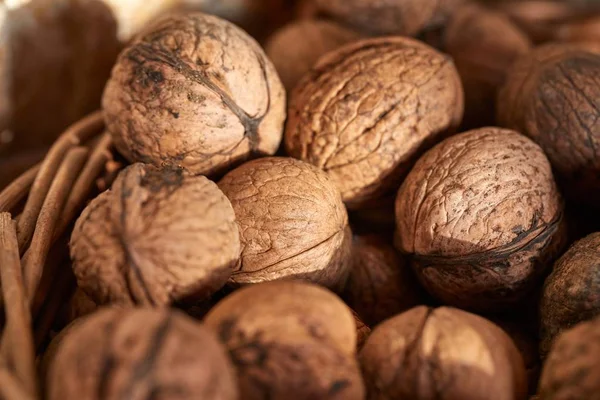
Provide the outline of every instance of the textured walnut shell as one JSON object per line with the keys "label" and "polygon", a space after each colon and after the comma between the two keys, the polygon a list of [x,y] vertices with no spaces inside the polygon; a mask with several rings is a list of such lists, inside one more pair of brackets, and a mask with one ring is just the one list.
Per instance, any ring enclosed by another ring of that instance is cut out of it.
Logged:
{"label": "textured walnut shell", "polygon": [[251,161],[232,171],[219,182],[219,186],[230,200],[235,212],[240,231],[240,238],[242,245],[241,265],[233,274],[231,280],[235,284],[248,284],[283,279],[305,279],[337,290],[345,283],[349,269],[351,237],[347,214],[336,187],[322,171],[304,162],[289,158],[270,157]]}
{"label": "textured walnut shell", "polygon": [[502,13],[490,10],[476,4],[470,4],[458,9],[453,15],[447,27],[445,35],[445,50],[453,59],[462,80],[465,93],[465,120],[462,126],[475,127],[493,125],[495,121],[495,102],[497,91],[504,81],[507,71],[518,57],[528,52],[531,48],[531,43],[528,37]]}
{"label": "textured walnut shell", "polygon": [[358,366],[354,357],[356,349],[356,323],[351,312],[338,297],[326,290],[315,285],[298,282],[269,282],[240,289],[224,299],[212,309],[205,319],[206,325],[214,329],[229,349],[232,360],[237,369],[243,399],[364,399],[364,389]]}
{"label": "textured walnut shell", "polygon": [[354,238],[353,247],[352,267],[345,291],[345,297],[348,303],[368,325],[374,326],[386,319],[422,303],[419,286],[407,261],[399,255],[391,244],[382,236],[371,235]]}
{"label": "textured walnut shell", "polygon": [[424,285],[432,294],[448,304],[470,309],[487,310],[511,305],[525,295],[541,277],[562,243],[562,202],[554,181],[550,164],[541,149],[529,139],[513,131],[497,128],[481,128],[449,138],[426,153],[417,163],[399,190],[396,203],[397,245],[400,250],[411,256],[413,267]]}
{"label": "textured walnut shell", "polygon": [[545,283],[540,306],[541,314],[541,329],[542,337],[541,348],[543,355],[548,352],[556,336],[563,331],[572,327],[580,322],[592,319],[600,314],[600,233],[594,233],[574,244],[555,264],[551,275],[547,278]]}
{"label": "textured walnut shell", "polygon": [[463,111],[463,95],[461,83],[451,59],[420,42],[407,38],[391,37],[360,41],[343,47],[323,57],[305,78],[298,84],[291,97],[285,135],[285,145],[289,154],[324,169],[341,191],[343,199],[349,207],[356,208],[382,197],[388,192],[396,189],[405,174],[422,150],[441,135],[459,125]]}
{"label": "textured walnut shell", "polygon": [[357,314],[353,310],[353,314],[355,321],[356,325],[357,343],[356,350],[360,351],[364,345],[371,332],[371,328],[364,323]]}
{"label": "textured walnut shell", "polygon": [[111,398],[144,399],[156,398],[181,399],[195,398],[220,400],[237,399],[238,395],[234,371],[223,347],[208,329],[176,311],[140,309],[121,310],[110,308],[97,312],[70,330],[59,343],[47,377],[48,399],[85,398],[107,399]]}
{"label": "textured walnut shell", "polygon": [[600,95],[600,54],[594,54],[583,51],[580,46],[558,45],[548,45],[539,48],[519,59],[508,74],[507,80],[499,95],[497,115],[501,125],[519,130],[541,145],[557,173],[557,177],[566,188],[565,192],[576,200],[597,206],[600,196],[600,127],[597,123],[600,113],[596,100]]}
{"label": "textured walnut shell", "polygon": [[456,400],[496,399],[517,400],[526,398],[527,386],[523,360],[511,339],[496,325],[478,316],[456,309],[444,307],[432,309],[423,306],[414,308],[383,323],[375,328],[360,353],[360,360],[369,397],[373,400],[381,399]]}
{"label": "textured walnut shell", "polygon": [[266,53],[274,65],[286,89],[289,93],[318,60],[323,55],[340,47],[345,44],[360,39],[359,34],[340,25],[331,22],[318,20],[301,20],[290,23],[273,34],[265,46]]}
{"label": "textured walnut shell", "polygon": [[141,161],[159,166],[170,165],[181,167],[195,174],[213,174],[222,172],[232,165],[253,156],[275,153],[280,143],[285,115],[285,92],[274,68],[256,42],[241,30],[230,23],[219,18],[198,13],[172,16],[155,24],[141,35],[121,53],[104,92],[103,105],[107,126],[119,151],[131,161]]}
{"label": "textured walnut shell", "polygon": [[239,234],[231,204],[215,184],[204,177],[187,177],[179,170],[159,170],[149,165],[134,164],[120,173],[111,190],[103,193],[91,202],[76,222],[70,243],[73,268],[79,285],[97,304],[116,303],[160,306],[188,298],[203,298],[213,293],[226,283],[239,259],[240,249]]}
{"label": "textured walnut shell", "polygon": [[600,317],[590,321],[584,322],[561,334],[553,345],[550,353],[543,367],[539,390],[541,400],[559,400],[584,399],[597,400],[600,393],[600,362]]}

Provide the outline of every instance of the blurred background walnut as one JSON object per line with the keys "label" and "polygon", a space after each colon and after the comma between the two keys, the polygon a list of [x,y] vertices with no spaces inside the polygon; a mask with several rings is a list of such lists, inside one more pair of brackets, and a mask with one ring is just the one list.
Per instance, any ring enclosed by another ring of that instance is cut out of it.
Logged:
{"label": "blurred background walnut", "polygon": [[411,258],[412,265],[424,286],[435,296],[447,304],[474,310],[490,310],[511,306],[524,297],[540,280],[559,250],[563,237],[563,204],[552,175],[550,164],[541,149],[532,141],[516,132],[498,128],[484,128],[457,135],[444,141],[429,151],[417,162],[399,190],[396,203],[397,247]]}
{"label": "blurred background walnut", "polygon": [[239,260],[240,249],[239,234],[231,204],[215,184],[204,177],[188,177],[178,170],[159,170],[149,165],[134,164],[121,172],[110,190],[103,193],[91,202],[78,219],[73,232],[70,245],[74,272],[80,288],[98,304],[115,303],[154,306],[163,306],[178,301],[202,299],[211,295],[226,283]]}
{"label": "blurred background walnut", "polygon": [[434,309],[421,306],[389,319],[375,328],[360,353],[360,358],[369,400],[400,399],[430,400],[435,399],[450,400],[457,399],[468,400],[507,399],[524,400],[527,394],[527,383],[522,357],[512,341],[502,329],[483,318],[457,309],[445,307]]}

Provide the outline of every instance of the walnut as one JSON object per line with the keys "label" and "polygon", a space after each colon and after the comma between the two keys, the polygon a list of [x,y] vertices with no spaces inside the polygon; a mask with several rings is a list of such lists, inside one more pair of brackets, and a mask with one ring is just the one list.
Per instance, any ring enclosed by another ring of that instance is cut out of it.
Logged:
{"label": "walnut", "polygon": [[356,350],[360,351],[364,345],[371,332],[371,328],[364,323],[360,318],[356,312],[352,310],[353,316],[355,320],[356,325],[357,343]]}
{"label": "walnut", "polygon": [[353,264],[345,291],[345,297],[348,303],[361,317],[368,324],[372,326],[376,325],[384,320],[422,303],[419,286],[406,260],[399,255],[393,247],[383,236],[370,235],[355,238],[353,245]]}
{"label": "walnut", "polygon": [[326,171],[340,189],[343,199],[350,208],[360,208],[396,189],[407,171],[421,151],[442,134],[456,127],[461,121],[463,110],[463,95],[461,83],[451,59],[420,42],[407,38],[391,37],[361,41],[346,46],[323,57],[312,70],[298,85],[292,95],[285,135],[286,148],[289,154],[313,164]]}
{"label": "walnut", "polygon": [[541,349],[543,354],[547,353],[557,335],[580,322],[588,320],[600,315],[600,267],[600,233],[594,233],[575,243],[555,264],[551,275],[547,278],[545,283],[540,306],[541,314],[541,328],[542,336]]}
{"label": "walnut", "polygon": [[511,339],[496,325],[478,316],[456,309],[444,307],[435,309],[419,306],[388,320],[376,327],[360,353],[360,361],[370,399],[465,399],[489,399],[492,392],[494,399],[526,399],[527,390],[523,360]]}
{"label": "walnut", "polygon": [[178,312],[166,310],[134,309],[123,310],[108,308],[93,314],[69,331],[58,345],[47,376],[48,400],[71,398],[138,398],[142,399],[158,398],[181,399],[197,398],[218,400],[237,399],[238,395],[234,371],[223,347],[208,329]]}
{"label": "walnut", "polygon": [[66,318],[67,324],[80,318],[91,314],[96,311],[98,307],[96,303],[81,289],[77,288],[69,301],[66,305]]}
{"label": "walnut", "polygon": [[470,127],[478,127],[491,125],[495,124],[495,102],[497,91],[504,81],[507,71],[518,57],[530,51],[531,43],[528,37],[502,13],[489,10],[476,4],[472,4],[459,8],[453,15],[445,32],[445,50],[453,59],[462,80],[465,92],[465,118],[464,125]]}
{"label": "walnut", "polygon": [[539,280],[562,243],[563,205],[555,184],[549,162],[539,146],[516,132],[499,128],[481,128],[449,138],[426,153],[416,164],[399,190],[396,205],[397,247],[411,257],[413,267],[426,288],[445,303],[468,309],[489,310],[506,307],[521,299]]}
{"label": "walnut", "polygon": [[241,263],[231,277],[231,282],[236,285],[262,282],[283,279],[304,279],[338,290],[345,282],[349,269],[351,237],[347,214],[338,191],[335,186],[322,171],[304,162],[289,158],[269,157],[249,162],[230,172],[219,182],[219,186],[230,200],[235,212],[240,231],[240,239],[242,244]]}
{"label": "walnut", "polygon": [[301,20],[290,23],[273,34],[268,41],[265,47],[266,53],[274,64],[286,89],[289,93],[318,60],[322,56],[330,51],[334,50],[345,44],[359,39],[361,35],[332,22],[316,20]]}
{"label": "walnut", "polygon": [[497,115],[499,123],[505,126],[519,130],[540,144],[548,156],[561,184],[565,187],[565,192],[575,200],[596,205],[600,199],[600,190],[593,190],[600,187],[600,126],[596,123],[600,116],[600,112],[595,99],[600,95],[600,54],[594,54],[583,51],[580,46],[558,45],[547,45],[537,49],[518,60],[509,73],[505,85],[499,94]]}
{"label": "walnut", "polygon": [[600,362],[600,317],[590,321],[581,323],[560,335],[554,344],[543,368],[539,389],[540,399],[547,400],[590,399],[597,399],[600,392]]}
{"label": "walnut", "polygon": [[188,177],[178,170],[159,170],[149,165],[134,164],[120,173],[111,190],[103,193],[91,202],[77,221],[71,239],[71,257],[78,284],[97,304],[114,303],[160,306],[189,298],[204,298],[213,293],[226,283],[239,259],[240,243],[234,212],[228,200],[215,184],[204,177]]}
{"label": "walnut", "polygon": [[206,325],[214,329],[228,348],[232,359],[237,369],[241,392],[245,399],[290,399],[364,399],[364,389],[358,365],[355,358],[356,344],[356,324],[351,312],[333,293],[314,285],[300,282],[271,282],[242,288],[226,298],[214,307],[205,319]]}
{"label": "walnut", "polygon": [[67,126],[99,107],[103,88],[120,49],[115,20],[107,6],[98,0],[37,0],[24,3],[0,2],[0,159],[23,148],[38,148],[50,145]]}
{"label": "walnut", "polygon": [[194,174],[218,174],[249,157],[275,153],[280,143],[285,115],[285,92],[273,66],[255,41],[237,27],[219,18],[198,13],[168,17],[155,24],[141,35],[121,53],[104,93],[103,104],[107,126],[119,151],[131,161],[141,161],[159,166],[168,165],[181,167]]}
{"label": "walnut", "polygon": [[592,43],[600,41],[600,15],[596,14],[585,18],[576,19],[576,20],[563,23],[555,32],[555,39],[571,42],[590,42]]}

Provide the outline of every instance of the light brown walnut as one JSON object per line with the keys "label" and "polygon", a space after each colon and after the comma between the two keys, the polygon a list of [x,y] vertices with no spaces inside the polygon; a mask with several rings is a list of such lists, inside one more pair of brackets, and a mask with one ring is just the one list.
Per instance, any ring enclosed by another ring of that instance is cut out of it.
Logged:
{"label": "light brown walnut", "polygon": [[196,398],[210,400],[234,400],[238,398],[237,384],[233,368],[225,350],[213,333],[200,324],[178,312],[169,310],[132,309],[123,310],[108,308],[87,317],[68,331],[58,344],[47,376],[48,400],[55,400],[71,398],[90,399],[185,399]]}
{"label": "light brown walnut", "polygon": [[161,166],[167,165],[181,167],[194,174],[219,174],[251,157],[275,153],[280,143],[285,115],[285,92],[273,66],[257,43],[244,32],[225,20],[199,13],[192,13],[184,15],[174,15],[154,24],[140,35],[121,53],[104,93],[103,102],[106,123],[118,150],[131,161],[139,161]]}
{"label": "light brown walnut", "polygon": [[499,94],[497,115],[499,124],[520,131],[534,140],[543,148],[557,173],[557,178],[565,189],[565,193],[574,200],[597,207],[600,200],[600,106],[598,100],[600,93],[600,54],[583,51],[581,44],[570,45],[550,44],[539,48],[520,58],[509,72],[506,83]]}
{"label": "light brown walnut", "polygon": [[422,43],[408,38],[390,37],[360,41],[343,47],[324,56],[304,79],[298,84],[291,97],[285,135],[285,146],[290,155],[308,162],[324,170],[337,185],[348,208],[359,208],[379,199],[397,188],[408,170],[421,152],[460,123],[463,112],[463,93],[460,80],[451,59]]}
{"label": "light brown walnut", "polygon": [[411,257],[412,265],[423,284],[432,294],[448,304],[470,309],[489,310],[510,306],[527,294],[543,276],[562,244],[563,234],[563,204],[557,189],[548,160],[538,145],[519,133],[501,128],[483,128],[464,133],[447,139],[429,151],[417,162],[399,190],[396,202],[397,247]]}
{"label": "light brown walnut", "polygon": [[159,306],[164,306],[176,301],[206,298],[226,283],[239,260],[240,249],[239,234],[231,204],[215,184],[204,177],[185,176],[181,170],[160,170],[150,165],[134,164],[121,172],[110,190],[103,193],[91,202],[76,222],[70,243],[73,268],[79,287],[98,304],[112,303]]}
{"label": "light brown walnut", "polygon": [[231,358],[237,370],[242,398],[250,400],[270,399],[274,400],[317,399],[364,399],[364,388],[355,356],[357,341],[355,320],[349,308],[334,294],[318,286],[300,282],[271,282],[242,288],[224,299],[213,308],[205,319],[205,323],[219,334],[221,340],[229,350]]}
{"label": "light brown walnut", "polygon": [[332,22],[320,20],[299,20],[286,25],[271,36],[265,46],[265,51],[274,65],[288,93],[292,90],[301,79],[313,66],[321,56],[350,42],[356,41],[360,38],[359,34],[342,26]]}
{"label": "light brown walnut", "polygon": [[527,394],[527,384],[523,361],[513,342],[500,328],[483,318],[460,310],[446,307],[432,309],[422,306],[408,311],[384,322],[375,328],[360,353],[360,360],[368,393],[368,398],[373,400],[402,399],[429,400],[524,400]]}
{"label": "light brown walnut", "polygon": [[242,245],[241,262],[231,277],[231,282],[236,285],[287,279],[299,279],[311,281],[333,289],[340,289],[345,282],[349,269],[351,237],[347,213],[337,189],[325,173],[311,165],[291,158],[268,157],[248,162],[227,174],[218,185],[229,199],[234,208]]}

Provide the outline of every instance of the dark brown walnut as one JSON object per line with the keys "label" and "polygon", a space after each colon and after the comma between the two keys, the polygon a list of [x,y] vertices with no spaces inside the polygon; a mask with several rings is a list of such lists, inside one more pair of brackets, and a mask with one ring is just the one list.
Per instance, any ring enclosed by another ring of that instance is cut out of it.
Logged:
{"label": "dark brown walnut", "polygon": [[323,57],[298,85],[291,96],[285,135],[285,145],[289,154],[317,166],[325,171],[340,189],[343,199],[350,208],[360,208],[383,197],[386,193],[395,190],[419,153],[446,132],[451,131],[460,123],[463,112],[463,92],[459,77],[451,59],[420,42],[408,38],[391,37],[387,38],[363,40],[343,47]]}
{"label": "dark brown walnut", "polygon": [[353,310],[353,314],[355,321],[356,325],[357,341],[357,351],[360,351],[364,345],[371,332],[371,328],[364,323],[357,314]]}
{"label": "dark brown walnut", "polygon": [[541,145],[550,160],[560,182],[565,188],[565,192],[575,200],[595,205],[600,201],[600,128],[597,121],[600,116],[598,99],[600,95],[600,54],[593,54],[582,50],[580,46],[559,45],[551,44],[539,48],[524,56],[511,68],[504,86],[499,95],[497,115],[500,125],[519,130]]}
{"label": "dark brown walnut", "polygon": [[546,355],[557,335],[579,323],[593,318],[600,315],[600,233],[594,233],[575,243],[555,264],[551,275],[547,278],[545,283],[540,306],[541,314],[541,331],[542,335],[541,350]]}
{"label": "dark brown walnut", "polygon": [[345,291],[345,297],[348,303],[368,325],[374,326],[386,319],[422,303],[419,285],[413,274],[407,261],[397,253],[393,246],[382,236],[371,235],[355,237],[353,245],[352,267]]}
{"label": "dark brown walnut", "polygon": [[269,282],[240,289],[224,299],[212,309],[205,319],[206,325],[218,333],[221,340],[227,346],[234,364],[237,368],[241,397],[245,399],[364,399],[364,389],[358,365],[355,358],[356,346],[356,324],[351,311],[337,296],[323,288],[302,282]]}
{"label": "dark brown walnut", "polygon": [[89,204],[77,221],[71,237],[71,256],[78,286],[98,304],[112,303],[161,306],[182,300],[202,299],[214,293],[226,283],[239,260],[240,249],[239,234],[231,204],[215,184],[204,177],[185,176],[180,170],[160,170],[150,165],[134,164],[121,172],[110,190],[101,194]]}
{"label": "dark brown walnut", "polygon": [[318,60],[321,56],[346,44],[361,38],[359,34],[342,26],[332,22],[320,20],[298,20],[287,25],[276,32],[270,37],[265,46],[266,53],[274,65],[288,93],[289,93]]}
{"label": "dark brown walnut", "polygon": [[121,53],[104,92],[103,105],[107,126],[119,151],[131,161],[140,161],[160,166],[169,165],[183,168],[194,174],[217,174],[250,157],[275,153],[280,143],[285,115],[285,92],[274,68],[258,44],[243,31],[225,20],[199,13],[192,13],[184,15],[174,15],[154,24],[140,35]]}
{"label": "dark brown walnut", "polygon": [[101,0],[38,0],[34,1],[0,2],[0,158],[4,158],[18,150],[29,148],[42,148],[51,144],[66,127],[86,114],[96,110],[100,105],[100,100],[104,86],[120,49],[115,20],[108,7]]}
{"label": "dark brown walnut", "polygon": [[111,308],[102,310],[88,317],[66,334],[58,345],[47,376],[48,400],[72,398],[113,399],[186,399],[195,398],[221,400],[238,399],[237,386],[233,368],[224,348],[213,334],[202,325],[175,311],[165,310],[137,309],[121,310]]}
{"label": "dark brown walnut", "polygon": [[447,304],[474,310],[492,310],[512,305],[526,295],[541,278],[562,244],[563,232],[563,205],[555,184],[549,162],[539,146],[519,133],[501,128],[481,128],[449,138],[426,153],[416,164],[399,190],[396,203],[397,247],[411,257],[412,266],[427,290]]}
{"label": "dark brown walnut", "polygon": [[539,390],[540,400],[559,400],[582,399],[596,400],[600,399],[600,362],[600,317],[596,319],[578,324],[573,328],[561,334],[553,345],[550,353],[543,367]]}
{"label": "dark brown walnut", "polygon": [[263,282],[284,279],[301,279],[310,281],[335,289],[341,289],[348,275],[352,239],[347,214],[339,193],[332,181],[320,170],[304,162],[290,158],[269,157],[251,161],[232,171],[219,182],[219,186],[231,202],[235,211],[242,245],[241,262],[231,277],[231,282],[236,285]]}
{"label": "dark brown walnut", "polygon": [[435,309],[420,306],[388,320],[375,328],[360,353],[360,360],[369,399],[461,400],[498,399],[513,400],[525,400],[527,393],[527,382],[522,358],[511,339],[496,325],[478,316],[456,309],[444,307]]}
{"label": "dark brown walnut", "polygon": [[458,9],[450,20],[445,33],[445,50],[453,59],[462,80],[465,92],[465,119],[462,126],[473,128],[495,124],[495,102],[497,91],[504,81],[507,71],[518,57],[528,52],[531,48],[531,43],[529,39],[510,19],[500,12],[493,11],[476,4],[469,4]]}
{"label": "dark brown walnut", "polygon": [[65,317],[67,323],[69,323],[87,315],[91,314],[97,310],[98,306],[84,291],[79,288],[78,287],[69,301],[66,305],[66,313]]}

